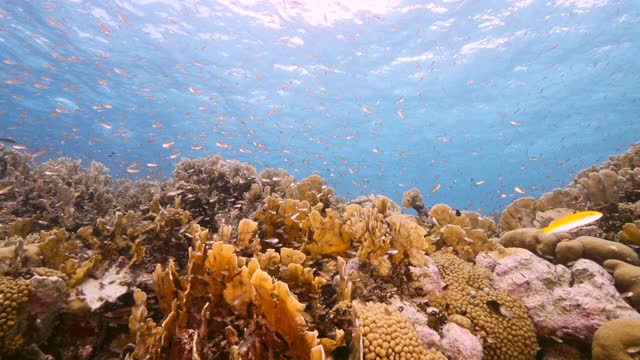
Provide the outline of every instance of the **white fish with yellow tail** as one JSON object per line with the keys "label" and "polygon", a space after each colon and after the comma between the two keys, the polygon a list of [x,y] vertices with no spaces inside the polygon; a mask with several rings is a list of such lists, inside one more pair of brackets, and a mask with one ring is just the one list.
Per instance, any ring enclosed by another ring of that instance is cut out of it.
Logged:
{"label": "white fish with yellow tail", "polygon": [[561,232],[565,232],[570,230],[593,222],[601,218],[604,215],[600,212],[596,211],[580,211],[557,219],[553,221],[546,227],[542,230],[542,234],[546,235]]}

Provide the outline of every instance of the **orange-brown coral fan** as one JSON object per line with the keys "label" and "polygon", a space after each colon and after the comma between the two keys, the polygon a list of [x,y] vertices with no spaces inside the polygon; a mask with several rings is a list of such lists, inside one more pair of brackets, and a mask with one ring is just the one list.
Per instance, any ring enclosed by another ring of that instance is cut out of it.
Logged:
{"label": "orange-brown coral fan", "polygon": [[308,243],[304,245],[303,249],[314,255],[338,254],[351,248],[351,236],[346,227],[344,227],[337,211],[330,209],[326,209],[326,217],[323,217],[318,211],[314,210],[311,213],[308,220],[313,231],[313,239]]}

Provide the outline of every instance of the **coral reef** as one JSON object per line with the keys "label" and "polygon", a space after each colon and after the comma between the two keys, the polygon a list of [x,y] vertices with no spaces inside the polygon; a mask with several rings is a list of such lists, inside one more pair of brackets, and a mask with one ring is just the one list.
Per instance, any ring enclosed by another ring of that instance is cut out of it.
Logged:
{"label": "coral reef", "polygon": [[[0,149],[0,269],[0,355],[4,359],[284,359],[409,358],[432,359],[522,359],[587,358],[593,347],[593,358],[623,358],[637,347],[636,340],[620,328],[638,325],[638,243],[640,147],[635,145],[627,154],[612,158],[602,166],[581,172],[567,188],[534,198],[516,199],[496,221],[473,212],[455,210],[444,204],[426,205],[417,188],[405,192],[402,206],[416,210],[417,216],[404,214],[398,205],[382,195],[365,195],[346,203],[316,174],[298,181],[281,169],[266,169],[259,173],[247,164],[215,157],[180,161],[171,178],[161,182],[113,180],[103,165],[55,158],[42,164],[7,147]],[[557,218],[583,208],[598,209],[605,214],[596,224],[566,233],[543,235],[540,229]]]}

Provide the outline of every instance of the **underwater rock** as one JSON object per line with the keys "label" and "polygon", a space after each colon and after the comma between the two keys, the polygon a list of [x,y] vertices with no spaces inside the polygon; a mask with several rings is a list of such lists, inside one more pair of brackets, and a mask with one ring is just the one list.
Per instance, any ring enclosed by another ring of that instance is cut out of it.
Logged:
{"label": "underwater rock", "polygon": [[32,292],[27,305],[28,321],[36,326],[29,327],[29,339],[31,343],[40,344],[45,343],[54,330],[59,316],[64,310],[69,293],[66,282],[61,278],[54,276],[50,277],[40,276],[34,276],[29,281]]}
{"label": "underwater rock", "polygon": [[81,294],[80,297],[84,299],[93,311],[101,307],[106,303],[113,303],[121,296],[128,292],[131,281],[131,275],[128,268],[119,269],[115,266],[111,266],[103,275],[96,279],[90,278],[81,283],[76,289]]}
{"label": "underwater rock", "polygon": [[443,282],[438,269],[431,258],[427,257],[423,266],[409,266],[411,282],[413,289],[418,296],[433,295],[440,293],[444,287],[444,282]]}
{"label": "underwater rock", "polygon": [[442,339],[440,343],[440,348],[450,359],[471,360],[480,360],[483,356],[483,350],[480,338],[474,335],[468,330],[455,323],[450,322],[445,325],[442,330]]}
{"label": "underwater rock", "polygon": [[592,360],[635,360],[640,352],[640,319],[632,318],[622,318],[609,321],[601,326],[596,332],[593,339],[592,348]]}
{"label": "underwater rock", "polygon": [[590,260],[580,259],[569,268],[562,265],[554,265],[524,249],[510,248],[500,251],[481,253],[476,259],[476,263],[485,267],[493,272],[495,285],[521,300],[527,308],[540,337],[575,338],[588,342],[599,327],[608,320],[624,317],[640,318],[639,314],[624,301],[613,285],[613,278],[602,267]]}
{"label": "underwater rock", "polygon": [[547,339],[542,343],[543,351],[542,360],[587,360],[589,357],[583,352],[578,344],[570,342],[559,342],[553,339]]}

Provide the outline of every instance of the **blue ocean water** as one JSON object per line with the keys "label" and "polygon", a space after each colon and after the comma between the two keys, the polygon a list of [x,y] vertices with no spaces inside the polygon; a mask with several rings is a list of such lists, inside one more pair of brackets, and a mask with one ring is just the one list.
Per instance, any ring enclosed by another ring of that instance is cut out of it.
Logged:
{"label": "blue ocean water", "polygon": [[532,197],[568,183],[577,171],[606,160],[610,154],[621,153],[640,138],[640,0],[444,1],[354,0],[347,1],[265,0],[178,1],[174,0],[104,1],[4,1],[0,5],[0,136],[13,138],[21,152],[46,151],[41,160],[61,156],[106,163],[114,176],[157,179],[171,174],[176,161],[216,154],[253,164],[258,169],[280,166],[299,179],[317,173],[346,198],[373,193],[385,194],[400,202],[404,191],[416,186],[423,192],[427,206],[437,202],[486,213],[500,209],[524,192]]}

